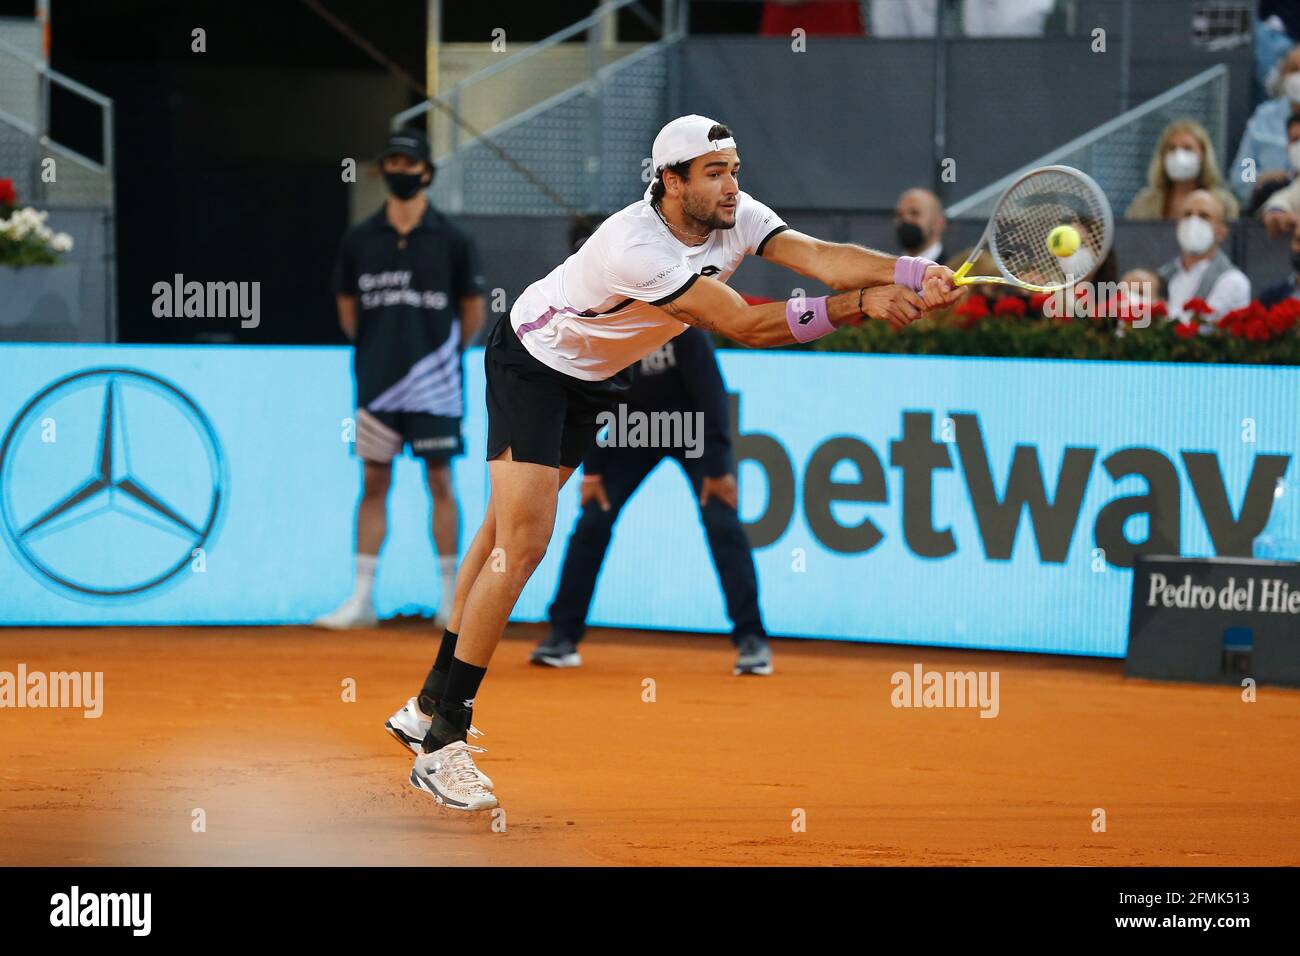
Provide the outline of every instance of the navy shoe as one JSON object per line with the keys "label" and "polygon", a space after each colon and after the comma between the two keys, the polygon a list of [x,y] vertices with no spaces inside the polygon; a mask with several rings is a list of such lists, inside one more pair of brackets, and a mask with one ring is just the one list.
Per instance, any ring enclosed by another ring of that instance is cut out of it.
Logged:
{"label": "navy shoe", "polygon": [[752,675],[767,676],[773,674],[772,657],[770,646],[762,635],[744,635],[737,641],[738,655],[732,675]]}
{"label": "navy shoe", "polygon": [[560,637],[551,632],[546,639],[536,647],[530,656],[530,662],[537,665],[559,668],[568,668],[581,666],[582,661],[575,642]]}

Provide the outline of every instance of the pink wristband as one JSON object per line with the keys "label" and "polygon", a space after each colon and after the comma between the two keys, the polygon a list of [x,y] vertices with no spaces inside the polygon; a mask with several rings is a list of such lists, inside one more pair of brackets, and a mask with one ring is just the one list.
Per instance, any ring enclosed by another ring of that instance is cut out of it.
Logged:
{"label": "pink wristband", "polygon": [[925,273],[928,268],[938,264],[931,260],[920,257],[901,256],[897,259],[894,272],[894,283],[909,288],[917,292],[921,291]]}
{"label": "pink wristband", "polygon": [[786,307],[786,316],[788,325],[795,340],[801,343],[811,341],[836,331],[829,318],[827,308],[827,296],[812,298],[800,297],[787,300]]}

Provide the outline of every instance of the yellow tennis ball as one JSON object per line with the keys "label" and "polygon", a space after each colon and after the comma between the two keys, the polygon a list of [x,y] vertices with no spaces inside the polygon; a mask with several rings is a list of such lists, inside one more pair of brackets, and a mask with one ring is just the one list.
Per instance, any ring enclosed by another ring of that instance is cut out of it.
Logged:
{"label": "yellow tennis ball", "polygon": [[1078,231],[1074,227],[1067,225],[1060,225],[1051,230],[1047,238],[1047,244],[1050,251],[1057,257],[1068,257],[1077,251],[1081,243],[1081,238]]}

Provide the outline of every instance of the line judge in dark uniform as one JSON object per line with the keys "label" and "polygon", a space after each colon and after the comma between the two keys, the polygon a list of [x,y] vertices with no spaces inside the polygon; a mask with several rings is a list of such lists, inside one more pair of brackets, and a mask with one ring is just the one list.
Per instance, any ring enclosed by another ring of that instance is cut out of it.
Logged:
{"label": "line judge in dark uniform", "polygon": [[337,629],[372,626],[376,621],[372,593],[378,556],[386,534],[386,501],[390,485],[392,459],[406,447],[425,463],[428,486],[433,500],[433,535],[442,583],[438,617],[449,615],[453,599],[458,550],[459,514],[451,483],[450,459],[464,452],[461,425],[464,412],[461,353],[480,328],[484,316],[483,281],[476,248],[469,235],[433,208],[426,195],[435,171],[427,138],[417,130],[403,129],[390,135],[379,162],[390,195],[382,209],[346,230],[332,277],[340,324],[346,336],[354,342],[354,369],[356,382],[355,453],[363,462],[363,491],[357,514],[354,593],[334,611],[317,620],[317,625]]}

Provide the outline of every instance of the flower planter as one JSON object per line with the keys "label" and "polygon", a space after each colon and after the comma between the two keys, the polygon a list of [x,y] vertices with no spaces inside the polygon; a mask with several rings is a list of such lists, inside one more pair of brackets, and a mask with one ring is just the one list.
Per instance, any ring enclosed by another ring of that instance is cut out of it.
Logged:
{"label": "flower planter", "polygon": [[17,266],[0,266],[0,340],[15,341],[75,341],[79,339],[81,266],[74,264]]}

